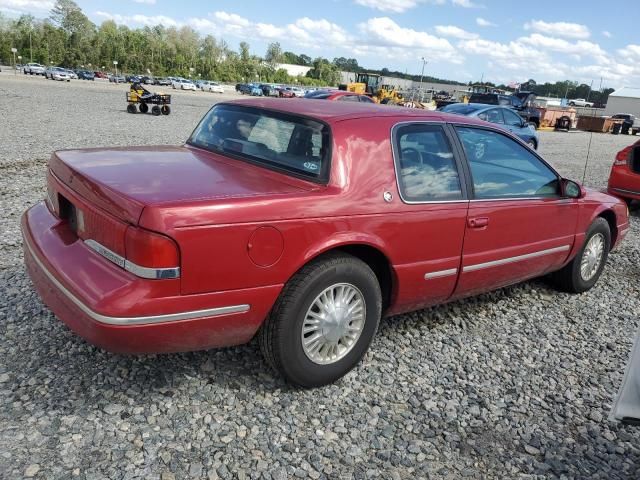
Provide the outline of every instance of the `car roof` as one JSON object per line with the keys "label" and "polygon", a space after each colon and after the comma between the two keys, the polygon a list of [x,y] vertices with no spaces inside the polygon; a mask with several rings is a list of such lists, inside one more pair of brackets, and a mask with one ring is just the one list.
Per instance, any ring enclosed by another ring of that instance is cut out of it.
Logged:
{"label": "car roof", "polygon": [[[312,102],[301,99],[297,100],[261,97],[254,97],[249,99],[234,100],[223,104],[237,105],[274,110],[286,113],[308,116],[329,123],[350,119],[374,117],[404,117],[408,120],[421,121],[435,121],[459,123],[462,116],[443,112],[368,103],[346,102]],[[464,123],[471,123],[481,125],[487,125],[484,122],[466,117]]]}

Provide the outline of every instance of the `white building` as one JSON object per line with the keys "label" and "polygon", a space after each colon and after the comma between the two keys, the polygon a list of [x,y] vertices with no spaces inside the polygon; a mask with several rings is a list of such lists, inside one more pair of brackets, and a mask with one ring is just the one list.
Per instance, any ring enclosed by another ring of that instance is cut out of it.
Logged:
{"label": "white building", "polygon": [[606,107],[604,111],[604,115],[608,116],[620,113],[628,113],[640,118],[640,87],[623,87],[618,89],[609,95]]}
{"label": "white building", "polygon": [[291,64],[278,64],[276,69],[282,69],[286,70],[289,75],[294,77],[299,76],[306,76],[307,72],[312,68],[308,66],[297,65]]}

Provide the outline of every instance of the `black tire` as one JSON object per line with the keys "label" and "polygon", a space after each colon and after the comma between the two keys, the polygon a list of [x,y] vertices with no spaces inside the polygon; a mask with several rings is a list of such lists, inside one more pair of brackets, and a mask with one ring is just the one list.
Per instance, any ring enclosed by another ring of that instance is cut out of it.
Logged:
{"label": "black tire", "polygon": [[[381,314],[382,304],[380,287],[375,275],[368,265],[356,258],[347,254],[331,253],[313,261],[301,269],[285,286],[259,333],[260,348],[268,364],[275,370],[281,373],[289,382],[306,388],[322,386],[336,381],[347,373],[358,364],[366,352],[376,332]],[[308,310],[320,293],[337,283],[346,283],[356,287],[362,295],[365,307],[365,320],[360,335],[346,355],[333,363],[320,364],[310,360],[303,348],[301,340],[303,321]]]}
{"label": "black tire", "polygon": [[161,113],[164,115],[169,115],[171,111],[170,107],[167,105],[163,105],[161,108]]}
{"label": "black tire", "polygon": [[161,114],[161,110],[159,106],[158,105],[154,105],[151,110],[151,113],[155,116],[160,116]]}
{"label": "black tire", "polygon": [[[571,293],[582,293],[592,288],[600,277],[606,263],[611,244],[611,234],[608,222],[603,218],[596,218],[587,231],[583,245],[573,260],[560,270],[551,275],[551,280],[557,288],[563,291]],[[599,234],[604,237],[604,247],[599,265],[594,275],[586,281],[581,274],[581,265],[585,250],[591,238]]]}
{"label": "black tire", "polygon": [[140,103],[139,106],[139,111],[144,114],[146,114],[149,110],[149,106],[145,103]]}
{"label": "black tire", "polygon": [[570,106],[575,106],[575,103],[574,102],[570,102],[569,105]]}
{"label": "black tire", "polygon": [[135,104],[128,104],[127,107],[127,112],[133,114],[137,113],[137,109]]}
{"label": "black tire", "polygon": [[537,142],[534,140],[529,140],[527,143],[527,144],[531,149],[536,150],[537,150]]}

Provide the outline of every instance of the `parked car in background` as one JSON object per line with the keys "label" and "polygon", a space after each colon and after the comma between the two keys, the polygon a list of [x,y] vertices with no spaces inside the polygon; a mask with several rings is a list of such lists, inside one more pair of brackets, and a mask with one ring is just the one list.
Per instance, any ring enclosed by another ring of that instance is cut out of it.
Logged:
{"label": "parked car in background", "polygon": [[509,107],[471,103],[456,103],[441,108],[440,111],[453,114],[477,118],[491,123],[496,124],[517,136],[531,148],[535,150],[538,148],[539,140],[535,127],[527,122]]}
{"label": "parked car in background", "polygon": [[252,88],[253,90],[253,85],[251,84],[237,84],[236,87],[236,91],[237,91],[242,94],[251,94]]}
{"label": "parked car in background", "polygon": [[171,86],[171,80],[168,79],[168,78],[158,77],[160,78],[156,78],[156,84],[162,86]]}
{"label": "parked car in background", "polygon": [[141,83],[147,85],[153,85],[157,84],[155,78],[151,76],[142,76],[140,79]]}
{"label": "parked car in background", "polygon": [[622,198],[629,204],[634,200],[640,201],[640,140],[626,147],[617,153],[609,175],[608,184],[608,193]]}
{"label": "parked car in background", "polygon": [[174,89],[187,90],[191,90],[195,91],[197,90],[195,84],[191,81],[186,79],[178,78],[173,80],[172,84],[172,88]]}
{"label": "parked car in background", "polygon": [[569,106],[586,107],[592,107],[594,102],[590,102],[584,99],[572,99],[568,101]]}
{"label": "parked car in background", "polygon": [[71,78],[67,70],[63,68],[59,67],[48,67],[45,71],[45,78],[53,80],[65,81],[69,82]]}
{"label": "parked car in background", "polygon": [[78,79],[78,75],[73,70],[69,69],[65,69],[65,70],[68,74],[70,79]]}
{"label": "parked car in background", "polygon": [[77,74],[78,78],[78,79],[95,81],[95,75],[93,72],[85,70],[79,70]]}
{"label": "parked car in background", "polygon": [[252,96],[264,96],[263,92],[260,86],[258,85],[252,84],[251,87],[249,94]]}
{"label": "parked car in background", "polygon": [[116,83],[126,83],[127,81],[125,76],[121,75],[109,75],[108,78],[109,82]]}
{"label": "parked car in background", "polygon": [[369,96],[340,90],[313,90],[305,94],[304,98],[310,99],[323,100],[343,101],[369,103],[376,103]]}
{"label": "parked car in background", "polygon": [[217,93],[224,93],[224,87],[218,83],[217,82],[209,81],[203,81],[201,88],[202,91]]}
{"label": "parked car in background", "polygon": [[507,106],[513,109],[523,118],[528,122],[534,125],[536,129],[540,127],[541,118],[539,110],[535,107],[534,102],[536,97],[535,93],[523,91],[524,92],[517,92],[512,95],[489,93],[473,93],[469,99],[469,103],[473,103],[493,105]]}
{"label": "parked car in background", "polygon": [[278,95],[281,98],[295,98],[296,96],[294,92],[285,88],[286,87],[277,87]]}
{"label": "parked car in background", "polygon": [[294,96],[299,97],[304,97],[305,93],[305,92],[302,88],[294,86],[286,86],[285,89],[286,90],[293,92]]}
{"label": "parked car in background", "polygon": [[45,71],[46,69],[43,65],[36,63],[28,63],[23,66],[23,70],[24,74],[37,75],[45,75]]}
{"label": "parked car in background", "polygon": [[[620,244],[629,228],[627,206],[619,199],[564,178],[543,159],[504,129],[472,118],[438,112],[339,102],[246,99],[216,104],[202,119],[184,146],[79,149],[54,152],[48,164],[46,200],[30,208],[21,218],[25,266],[45,304],[76,333],[103,349],[129,353],[186,351],[241,344],[257,336],[267,362],[292,382],[309,388],[333,382],[355,367],[369,348],[381,318],[477,294],[545,275],[561,290],[578,293],[592,289],[605,267],[609,251]],[[482,156],[476,149],[485,144]]]}
{"label": "parked car in background", "polygon": [[272,84],[261,84],[260,87],[262,90],[264,96],[278,97],[279,96],[279,92],[277,86]]}
{"label": "parked car in background", "polygon": [[94,74],[95,78],[108,79],[109,77],[109,76],[106,72],[98,71],[94,71]]}

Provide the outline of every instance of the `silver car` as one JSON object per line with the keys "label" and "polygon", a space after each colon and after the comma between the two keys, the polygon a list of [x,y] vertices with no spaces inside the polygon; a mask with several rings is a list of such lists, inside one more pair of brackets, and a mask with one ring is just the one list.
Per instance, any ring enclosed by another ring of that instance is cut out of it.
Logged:
{"label": "silver car", "polygon": [[60,67],[48,67],[45,71],[45,78],[53,80],[65,81],[69,82],[71,78],[67,71]]}

